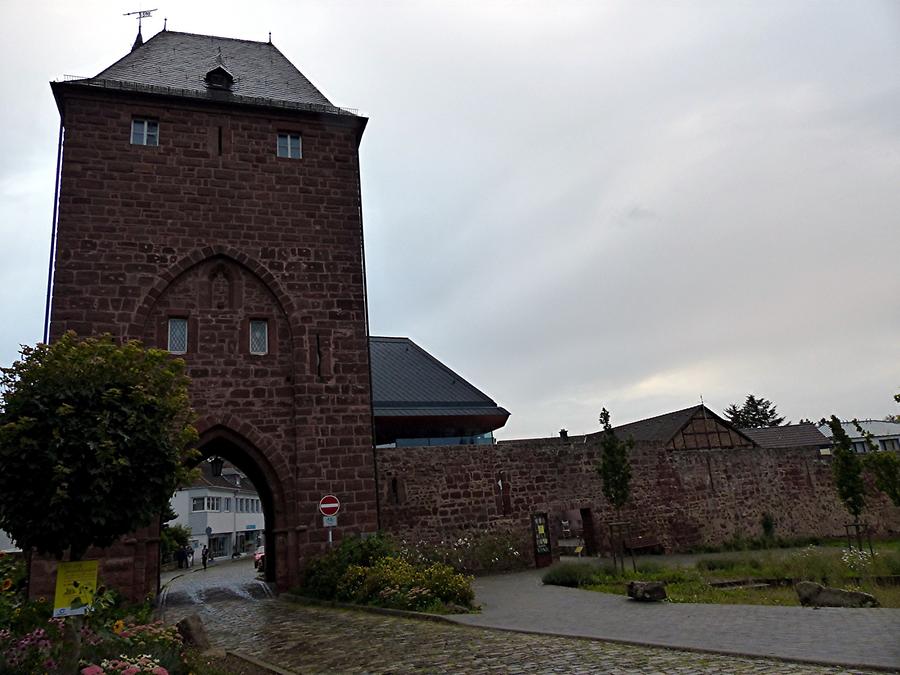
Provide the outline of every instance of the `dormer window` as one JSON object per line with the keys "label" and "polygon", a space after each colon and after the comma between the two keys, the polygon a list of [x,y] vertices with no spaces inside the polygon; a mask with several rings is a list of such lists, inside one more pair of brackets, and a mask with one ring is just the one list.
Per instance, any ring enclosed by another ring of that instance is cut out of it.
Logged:
{"label": "dormer window", "polygon": [[209,88],[230,91],[234,82],[234,77],[224,66],[220,65],[206,73],[204,80]]}

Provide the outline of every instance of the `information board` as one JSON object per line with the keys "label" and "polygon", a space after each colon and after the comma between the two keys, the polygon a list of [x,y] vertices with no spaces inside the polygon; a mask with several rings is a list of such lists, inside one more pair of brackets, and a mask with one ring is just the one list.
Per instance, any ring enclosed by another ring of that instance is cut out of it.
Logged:
{"label": "information board", "polygon": [[62,562],[58,565],[53,617],[61,617],[84,614],[88,611],[95,595],[97,586],[98,561]]}

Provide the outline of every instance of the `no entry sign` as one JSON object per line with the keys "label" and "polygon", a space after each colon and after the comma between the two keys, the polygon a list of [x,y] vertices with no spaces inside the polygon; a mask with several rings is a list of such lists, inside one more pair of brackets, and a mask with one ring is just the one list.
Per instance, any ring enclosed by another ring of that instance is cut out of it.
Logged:
{"label": "no entry sign", "polygon": [[318,506],[320,513],[324,516],[333,516],[337,515],[340,509],[340,502],[336,496],[332,495],[325,495],[320,501]]}

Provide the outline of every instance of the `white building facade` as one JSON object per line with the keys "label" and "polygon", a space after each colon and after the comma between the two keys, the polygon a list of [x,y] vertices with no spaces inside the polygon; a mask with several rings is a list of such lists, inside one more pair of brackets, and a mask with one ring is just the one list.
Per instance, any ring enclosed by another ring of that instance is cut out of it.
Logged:
{"label": "white building facade", "polygon": [[200,467],[204,474],[190,486],[177,490],[171,501],[172,509],[178,516],[168,523],[182,525],[190,529],[190,544],[198,561],[202,547],[206,545],[214,558],[229,557],[253,553],[257,547],[264,544],[264,516],[261,501],[253,485],[233,467],[224,468],[221,476],[213,477],[206,462]]}

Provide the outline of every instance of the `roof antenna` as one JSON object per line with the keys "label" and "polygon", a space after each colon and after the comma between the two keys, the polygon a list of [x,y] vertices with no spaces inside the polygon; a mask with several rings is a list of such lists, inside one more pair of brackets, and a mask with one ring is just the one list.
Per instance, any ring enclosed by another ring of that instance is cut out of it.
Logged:
{"label": "roof antenna", "polygon": [[268,33],[268,43],[271,44],[272,40],[272,34],[270,30]]}
{"label": "roof antenna", "polygon": [[123,16],[132,16],[136,15],[138,22],[138,32],[131,50],[132,52],[143,44],[143,40],[141,30],[143,18],[151,18],[152,12],[157,11],[157,8],[148,10],[139,10],[123,14]]}
{"label": "roof antenna", "polygon": [[165,31],[167,30],[167,18],[164,18],[164,25],[162,30]]}

